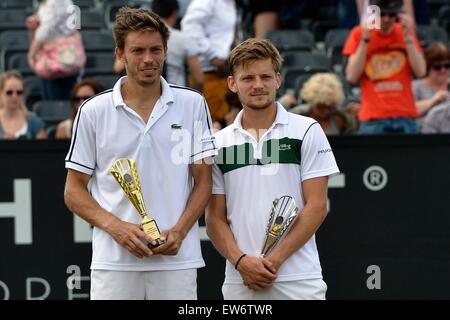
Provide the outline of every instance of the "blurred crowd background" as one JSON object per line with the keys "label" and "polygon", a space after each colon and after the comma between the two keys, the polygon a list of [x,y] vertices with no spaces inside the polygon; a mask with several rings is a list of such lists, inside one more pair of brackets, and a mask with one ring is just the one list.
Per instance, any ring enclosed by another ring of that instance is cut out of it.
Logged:
{"label": "blurred crowd background", "polygon": [[[111,30],[115,15],[121,6],[143,7],[158,13],[170,28],[172,33],[168,46],[169,52],[163,74],[169,83],[191,87],[201,92],[207,100],[216,130],[232,123],[242,107],[235,95],[228,90],[226,80],[228,73],[226,59],[233,47],[249,37],[268,38],[275,44],[283,56],[282,85],[278,93],[279,102],[289,111],[315,118],[329,135],[346,134],[367,134],[371,132],[360,130],[361,120],[368,121],[361,114],[362,105],[373,103],[364,96],[365,84],[360,81],[350,81],[346,70],[350,54],[343,54],[350,38],[358,37],[356,30],[372,2],[361,0],[296,0],[259,1],[255,0],[151,0],[130,1],[76,0],[0,0],[0,139],[67,139],[71,137],[72,123],[78,108],[85,100],[102,91],[113,87],[115,83],[125,72],[121,61],[116,61],[114,51],[115,45]],[[411,117],[417,125],[417,131],[411,132],[395,126],[378,133],[391,134],[420,133],[450,133],[450,103],[449,84],[450,62],[449,40],[450,26],[450,2],[446,0],[402,0],[400,14],[409,18],[426,63],[426,72],[418,76],[409,70],[410,78],[402,80],[402,86],[409,88],[413,95],[415,112]],[[74,71],[44,76],[39,72],[38,51],[56,39],[69,39],[75,32],[81,36],[81,66]],[[382,23],[400,24],[399,16],[382,10]],[[388,8],[399,1],[377,1]],[[404,107],[391,105],[393,118],[398,113],[393,109]],[[388,113],[382,120],[391,120]],[[75,13],[74,4],[81,10]]]}

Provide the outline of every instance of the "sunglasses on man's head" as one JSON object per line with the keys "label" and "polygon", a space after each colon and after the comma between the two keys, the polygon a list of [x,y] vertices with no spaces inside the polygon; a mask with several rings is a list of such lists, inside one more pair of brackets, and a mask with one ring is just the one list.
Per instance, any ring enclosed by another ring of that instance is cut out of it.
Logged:
{"label": "sunglasses on man's head", "polygon": [[450,69],[450,63],[446,63],[448,64],[436,64],[432,66],[433,69],[437,71],[441,70],[442,68],[449,69]]}
{"label": "sunglasses on man's head", "polygon": [[72,98],[72,101],[77,102],[79,102],[83,100],[86,100],[92,97],[93,96],[76,96]]}

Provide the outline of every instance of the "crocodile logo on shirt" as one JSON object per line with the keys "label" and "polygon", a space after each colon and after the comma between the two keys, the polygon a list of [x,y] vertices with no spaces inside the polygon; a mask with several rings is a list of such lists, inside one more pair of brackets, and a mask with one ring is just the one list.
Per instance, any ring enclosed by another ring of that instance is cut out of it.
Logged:
{"label": "crocodile logo on shirt", "polygon": [[279,147],[279,151],[284,151],[291,150],[291,145],[287,144],[281,144]]}

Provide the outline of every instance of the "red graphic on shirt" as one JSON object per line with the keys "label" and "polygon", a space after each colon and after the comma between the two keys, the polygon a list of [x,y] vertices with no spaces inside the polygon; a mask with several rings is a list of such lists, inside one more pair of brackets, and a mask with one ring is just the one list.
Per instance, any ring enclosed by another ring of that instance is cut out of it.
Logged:
{"label": "red graphic on shirt", "polygon": [[385,53],[380,53],[374,54],[370,57],[370,61],[366,65],[365,72],[369,79],[374,80],[378,80],[390,78],[397,74],[401,72],[407,61],[405,54],[401,51],[396,50]]}

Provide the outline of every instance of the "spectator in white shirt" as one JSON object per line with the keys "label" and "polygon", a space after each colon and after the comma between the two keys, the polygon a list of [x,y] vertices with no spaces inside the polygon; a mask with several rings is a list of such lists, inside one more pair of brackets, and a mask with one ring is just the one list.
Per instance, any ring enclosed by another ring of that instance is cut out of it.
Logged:
{"label": "spectator in white shirt", "polygon": [[228,112],[228,107],[225,97],[228,90],[227,82],[226,78],[227,72],[226,60],[231,50],[233,43],[237,18],[237,11],[235,0],[192,0],[181,22],[182,31],[186,33],[190,38],[192,45],[195,45],[200,53],[200,59],[202,70],[204,74],[204,81],[203,92],[208,104],[210,108],[211,115],[214,121],[223,119]]}

